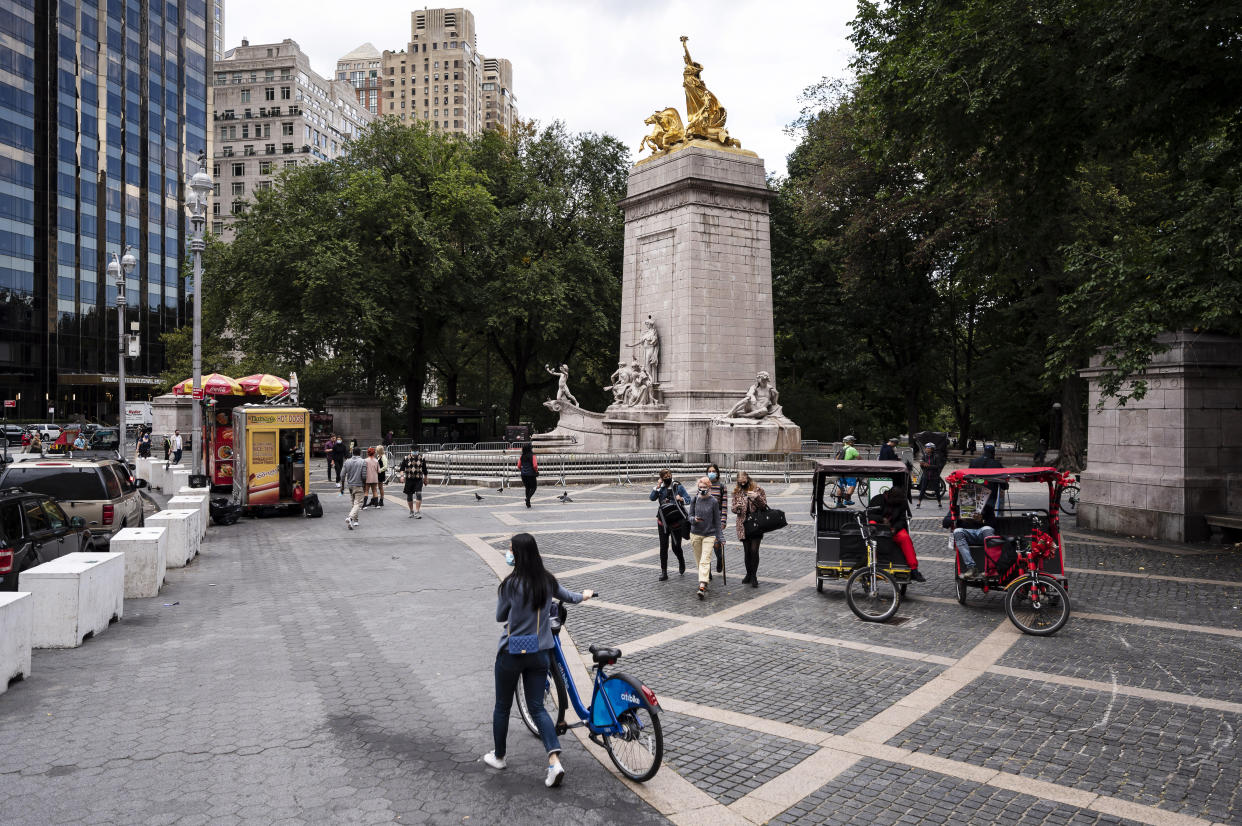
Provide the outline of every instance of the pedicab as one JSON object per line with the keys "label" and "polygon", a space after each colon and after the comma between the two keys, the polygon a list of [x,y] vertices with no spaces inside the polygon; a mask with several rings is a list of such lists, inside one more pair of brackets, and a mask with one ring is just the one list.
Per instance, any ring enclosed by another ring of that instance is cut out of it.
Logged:
{"label": "pedicab", "polygon": [[867,480],[874,498],[897,486],[909,496],[910,472],[905,463],[897,461],[859,460],[849,461],[831,459],[815,461],[811,514],[815,518],[816,552],[815,570],[817,591],[822,592],[824,582],[845,580],[845,596],[850,609],[863,621],[884,622],[894,616],[911,580],[911,571],[890,530],[879,522],[879,513],[862,502],[854,506],[835,507],[824,502],[825,491],[830,490],[833,477],[849,476]]}
{"label": "pedicab", "polygon": [[[1075,483],[1072,475],[1047,467],[1023,468],[982,468],[958,470],[948,476],[949,506],[943,524],[951,530],[991,528],[991,534],[963,536],[975,564],[973,572],[965,566],[952,535],[949,544],[955,563],[955,584],[958,603],[966,605],[969,588],[1004,591],[1005,611],[1011,622],[1024,633],[1040,636],[1052,635],[1066,624],[1071,610],[1059,521],[1062,495]],[[991,511],[987,505],[994,488],[1012,482],[1043,482],[1048,488],[1048,508]]]}

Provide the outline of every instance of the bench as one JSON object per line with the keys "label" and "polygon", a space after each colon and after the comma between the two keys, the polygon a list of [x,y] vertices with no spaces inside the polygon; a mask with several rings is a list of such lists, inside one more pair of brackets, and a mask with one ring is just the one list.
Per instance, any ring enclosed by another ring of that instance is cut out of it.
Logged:
{"label": "bench", "polygon": [[30,593],[14,592],[0,593],[0,695],[6,691],[10,682],[29,676],[31,668],[31,639],[33,616],[33,603]]}
{"label": "bench", "polygon": [[112,537],[110,551],[124,554],[125,582],[124,598],[144,598],[157,596],[165,580],[167,563],[167,552],[169,531],[163,527],[124,528]]}
{"label": "bench", "polygon": [[19,575],[19,588],[32,596],[32,621],[31,644],[33,648],[73,648],[123,616],[125,570],[123,553],[78,553],[74,552],[26,570]]}
{"label": "bench", "polygon": [[1211,531],[1211,536],[1209,540],[1212,544],[1224,544],[1224,530],[1242,530],[1242,515],[1224,514],[1206,514],[1204,517],[1207,525]]}
{"label": "bench", "polygon": [[198,525],[200,511],[196,509],[174,509],[161,511],[146,518],[146,525],[152,527],[168,528],[168,537],[166,549],[166,564],[168,568],[177,568],[184,567],[197,555],[200,532]]}

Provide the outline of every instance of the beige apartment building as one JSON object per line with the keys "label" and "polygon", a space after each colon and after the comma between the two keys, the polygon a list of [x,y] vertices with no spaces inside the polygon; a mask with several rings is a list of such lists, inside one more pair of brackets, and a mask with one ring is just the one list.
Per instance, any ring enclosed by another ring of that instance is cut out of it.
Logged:
{"label": "beige apartment building", "polygon": [[415,10],[411,16],[411,39],[403,51],[383,51],[379,58],[378,85],[372,85],[372,45],[365,44],[339,60],[336,79],[353,84],[360,98],[369,106],[374,91],[378,108],[371,111],[380,116],[394,116],[407,123],[422,121],[439,131],[472,135],[488,128],[511,128],[518,118],[511,62],[504,58],[485,58],[478,50],[474,14],[465,8]]}
{"label": "beige apartment building", "polygon": [[244,212],[255,193],[272,188],[275,177],[287,168],[334,159],[344,153],[347,142],[374,119],[371,113],[358,103],[355,91],[348,83],[324,79],[311,69],[309,60],[294,40],[286,39],[279,43],[251,45],[245,40],[214,64],[212,129],[214,138],[212,177],[215,183],[211,227],[214,234],[231,241],[231,225],[233,217]]}

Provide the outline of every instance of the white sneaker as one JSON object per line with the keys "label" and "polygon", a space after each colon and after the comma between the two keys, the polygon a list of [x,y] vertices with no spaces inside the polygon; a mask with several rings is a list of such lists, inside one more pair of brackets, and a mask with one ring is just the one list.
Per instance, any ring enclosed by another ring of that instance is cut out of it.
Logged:
{"label": "white sneaker", "polygon": [[407,518],[414,518],[415,516],[416,515],[412,512],[410,512]]}
{"label": "white sneaker", "polygon": [[495,769],[504,769],[508,766],[505,758],[497,757],[493,750],[484,755],[483,760],[487,765]]}
{"label": "white sneaker", "polygon": [[561,785],[565,775],[565,770],[560,763],[549,765],[545,781],[545,787],[552,788]]}
{"label": "white sneaker", "polygon": [[421,513],[415,511],[414,518],[419,519],[421,519]]}
{"label": "white sneaker", "polygon": [[353,521],[349,518],[347,517],[345,521],[348,529],[351,530],[353,529],[354,525]]}

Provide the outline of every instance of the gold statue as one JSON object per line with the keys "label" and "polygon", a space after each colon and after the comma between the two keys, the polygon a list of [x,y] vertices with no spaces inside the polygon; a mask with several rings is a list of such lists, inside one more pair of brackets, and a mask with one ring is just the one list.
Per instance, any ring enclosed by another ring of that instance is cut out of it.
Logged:
{"label": "gold statue", "polygon": [[[654,155],[666,152],[697,139],[721,144],[725,147],[740,148],[740,142],[730,137],[725,127],[727,112],[714,95],[706,87],[701,78],[702,65],[692,60],[686,44],[689,37],[681,36],[681,40],[685,54],[684,85],[687,110],[687,122],[683,125],[680,115],[673,106],[655,112],[644,121],[654,129],[640,142],[639,152],[650,146]],[[754,153],[742,152],[749,155]]]}
{"label": "gold statue", "polygon": [[685,140],[685,130],[678,112],[673,106],[655,112],[643,122],[654,127],[651,133],[645,136],[639,148],[639,152],[649,145],[654,152],[661,152]]}
{"label": "gold statue", "polygon": [[680,37],[685,53],[684,57],[686,65],[683,74],[683,84],[685,89],[687,112],[687,122],[685,131],[687,140],[698,138],[718,142],[726,146],[740,147],[740,142],[730,138],[725,127],[727,116],[726,110],[706,87],[701,78],[702,65],[692,60],[687,47],[688,36]]}

